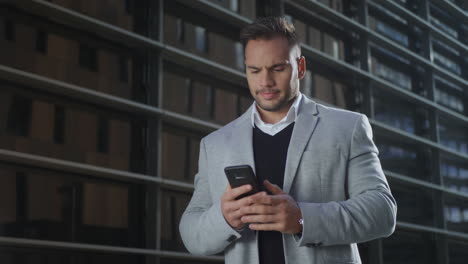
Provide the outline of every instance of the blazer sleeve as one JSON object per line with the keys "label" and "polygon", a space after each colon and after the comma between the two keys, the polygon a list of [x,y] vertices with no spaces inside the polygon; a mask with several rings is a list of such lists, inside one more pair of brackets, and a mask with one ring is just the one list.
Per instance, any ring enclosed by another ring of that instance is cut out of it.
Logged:
{"label": "blazer sleeve", "polygon": [[360,115],[355,124],[351,138],[347,172],[347,176],[349,199],[342,201],[337,201],[322,203],[298,203],[302,213],[304,222],[302,237],[294,236],[301,246],[332,245],[357,243],[391,235],[395,229],[397,208],[395,199],[392,195],[378,158],[378,151],[372,140],[372,130],[366,115]]}
{"label": "blazer sleeve", "polygon": [[195,188],[192,198],[182,216],[179,226],[180,233],[184,244],[190,253],[202,255],[208,255],[220,253],[231,243],[242,235],[232,228],[226,221],[221,210],[221,200],[213,201],[210,189],[210,185],[208,179],[208,160],[204,139],[200,143],[199,166],[199,170],[195,177]]}

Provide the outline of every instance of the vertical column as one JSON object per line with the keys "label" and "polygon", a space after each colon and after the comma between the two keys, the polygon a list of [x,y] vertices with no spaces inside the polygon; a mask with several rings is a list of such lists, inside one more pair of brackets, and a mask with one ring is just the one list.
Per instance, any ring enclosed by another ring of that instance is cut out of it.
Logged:
{"label": "vertical column", "polygon": [[[446,227],[444,215],[444,196],[440,191],[433,194],[434,205],[435,223],[438,228],[445,228]],[[433,183],[443,185],[443,180],[440,173],[440,165],[441,161],[440,154],[440,150],[432,147],[431,152],[432,165],[431,170]],[[435,237],[437,252],[438,263],[449,263],[448,254],[448,246],[446,238],[444,235],[437,234]],[[424,87],[430,100],[435,101],[435,86],[434,71],[430,66],[425,69],[424,82]],[[429,109],[430,136],[432,141],[439,143],[438,120],[438,113],[436,109]],[[433,55],[432,36],[429,29],[425,29],[422,43],[424,56],[433,64]],[[430,21],[430,0],[421,0],[420,16],[428,22]]]}
{"label": "vertical column", "polygon": [[[374,118],[374,113],[373,88],[370,84],[369,80],[365,79],[361,79],[357,81],[356,85],[359,85],[362,89],[363,95],[362,102],[363,106],[361,110],[364,113],[370,118]],[[361,33],[359,43],[359,60],[361,69],[370,73],[371,69],[371,54],[369,44],[369,39],[367,33]],[[360,0],[358,3],[358,19],[361,24],[366,27],[369,27],[368,10],[368,5],[366,0]]]}

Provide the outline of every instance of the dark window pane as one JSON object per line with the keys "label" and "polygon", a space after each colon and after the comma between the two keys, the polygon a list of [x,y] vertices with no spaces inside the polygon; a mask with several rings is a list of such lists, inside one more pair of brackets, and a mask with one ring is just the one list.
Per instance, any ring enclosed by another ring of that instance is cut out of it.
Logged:
{"label": "dark window pane", "polygon": [[467,250],[468,246],[468,242],[464,241],[449,241],[448,245],[449,255],[449,264],[465,264],[468,257],[468,253]]}
{"label": "dark window pane", "polygon": [[428,111],[423,108],[416,108],[414,104],[407,102],[400,98],[396,98],[393,100],[388,100],[388,98],[393,98],[397,96],[388,93],[378,92],[374,97],[374,107],[375,119],[386,124],[409,133],[428,138],[430,138],[430,132]]}
{"label": "dark window pane", "polygon": [[127,83],[129,78],[129,67],[127,58],[121,56],[120,58],[119,56],[119,77],[120,81]]}
{"label": "dark window pane", "polygon": [[4,22],[4,36],[6,40],[11,41],[15,41],[15,37],[16,33],[15,28],[15,24],[9,19],[5,19]]}
{"label": "dark window pane", "polygon": [[[144,233],[141,232],[143,195],[138,196],[139,186],[96,179],[86,178],[68,174],[39,169],[29,169],[19,166],[12,166],[0,163],[0,188],[1,192],[0,223],[0,236],[76,242],[135,247],[144,247]],[[138,212],[137,214],[129,214],[131,210]]]}
{"label": "dark window pane", "polygon": [[405,142],[400,142],[393,139],[376,134],[375,137],[375,142],[379,150],[379,156],[383,169],[410,177],[428,181],[432,181],[432,172],[431,153],[429,149],[421,145],[405,144]]}
{"label": "dark window pane", "polygon": [[39,30],[36,34],[36,51],[37,51],[43,54],[46,54],[48,49],[48,36],[46,32]]}
{"label": "dark window pane", "polygon": [[161,213],[162,217],[161,221],[162,231],[161,235],[162,249],[167,250],[182,251],[186,251],[186,250],[181,240],[178,227],[178,223],[179,223],[182,215],[191,198],[191,194],[179,192],[167,191],[163,191],[162,206],[162,211]]}
{"label": "dark window pane", "polygon": [[435,226],[435,218],[433,194],[431,191],[422,189],[421,187],[410,186],[404,185],[400,183],[389,181],[391,182],[390,186],[391,186],[392,193],[395,198],[398,205],[398,209],[397,220],[400,221],[429,226]]}
{"label": "dark window pane", "polygon": [[108,152],[109,144],[109,121],[105,117],[99,116],[98,120],[97,139],[97,150],[102,153],[106,153]]}
{"label": "dark window pane", "polygon": [[194,176],[198,169],[199,142],[201,138],[201,135],[189,132],[182,129],[173,127],[169,125],[165,125],[163,130],[162,151],[162,177],[193,183]]}
{"label": "dark window pane", "polygon": [[12,134],[17,136],[21,136],[25,137],[29,135],[31,122],[32,100],[28,98],[21,96],[13,96],[10,102],[11,102],[8,113],[7,131]]}
{"label": "dark window pane", "polygon": [[452,190],[462,192],[468,193],[468,164],[464,161],[446,158],[442,158],[440,170],[441,170],[441,175],[443,178],[444,187],[445,186]]}
{"label": "dark window pane", "polygon": [[391,236],[383,240],[383,256],[384,264],[399,264],[403,263],[422,264],[437,264],[436,248],[435,241],[432,235],[427,233],[419,233],[408,231],[398,230]]}
{"label": "dark window pane", "polygon": [[55,264],[98,264],[105,263],[128,264],[144,263],[144,256],[131,254],[108,254],[92,252],[81,252],[74,250],[73,251],[61,250],[40,249],[34,248],[28,248],[8,247],[4,246],[0,248],[0,259],[2,260],[2,264],[36,264],[40,263]]}
{"label": "dark window pane", "polygon": [[54,142],[58,144],[63,144],[65,141],[65,128],[66,124],[65,120],[66,120],[65,108],[61,106],[56,105],[55,107],[54,126]]}
{"label": "dark window pane", "polygon": [[138,117],[120,113],[116,114],[88,106],[80,107],[76,104],[70,104],[58,98],[39,96],[35,94],[20,96],[9,90],[16,88],[4,86],[4,90],[0,89],[0,97],[5,104],[10,106],[8,110],[8,115],[0,115],[1,123],[6,123],[6,133],[3,132],[0,138],[0,148],[37,155],[56,158],[122,170],[129,170],[140,172],[145,170],[145,153],[143,147],[145,143],[143,131],[145,126],[142,120]]}
{"label": "dark window pane", "polygon": [[446,195],[445,200],[444,210],[446,223],[448,229],[459,232],[468,233],[468,201],[460,198],[456,198],[451,196]]}
{"label": "dark window pane", "polygon": [[453,150],[466,154],[468,154],[468,138],[467,127],[463,124],[459,123],[449,117],[440,116],[438,122],[438,127],[440,138],[440,143],[445,146]]}
{"label": "dark window pane", "polygon": [[80,66],[94,72],[98,71],[98,53],[97,49],[88,46],[84,44],[80,44],[79,51],[79,62]]}

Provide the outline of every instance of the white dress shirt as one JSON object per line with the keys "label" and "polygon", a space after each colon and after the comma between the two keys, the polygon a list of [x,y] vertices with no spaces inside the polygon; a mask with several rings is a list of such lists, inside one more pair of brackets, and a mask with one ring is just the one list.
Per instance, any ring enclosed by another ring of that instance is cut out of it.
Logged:
{"label": "white dress shirt", "polygon": [[253,127],[258,127],[262,131],[267,134],[273,136],[285,128],[292,123],[295,122],[298,114],[302,97],[302,95],[299,91],[298,95],[291,106],[287,114],[283,119],[278,122],[274,124],[265,123],[262,119],[257,109],[256,101],[253,103],[254,105],[251,118]]}

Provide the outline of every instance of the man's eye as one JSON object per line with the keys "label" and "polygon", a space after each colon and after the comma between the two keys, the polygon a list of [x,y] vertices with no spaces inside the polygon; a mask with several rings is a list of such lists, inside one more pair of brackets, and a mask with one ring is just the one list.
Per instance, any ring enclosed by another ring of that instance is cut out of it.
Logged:
{"label": "man's eye", "polygon": [[280,72],[284,70],[284,67],[275,67],[273,70],[277,72]]}

